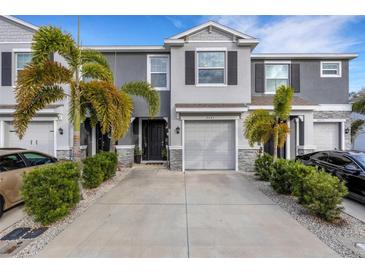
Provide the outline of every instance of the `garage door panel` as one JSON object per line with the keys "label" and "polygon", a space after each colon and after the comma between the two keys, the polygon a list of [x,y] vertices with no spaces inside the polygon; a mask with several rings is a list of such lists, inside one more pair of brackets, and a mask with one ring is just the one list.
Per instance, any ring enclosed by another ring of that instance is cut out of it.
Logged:
{"label": "garage door panel", "polygon": [[49,154],[54,154],[54,135],[53,122],[45,122],[31,122],[28,127],[23,138],[20,140],[17,135],[14,126],[12,122],[8,122],[6,127],[5,136],[5,147],[18,147],[22,148],[35,150],[43,152]]}
{"label": "garage door panel", "polygon": [[314,123],[314,143],[316,146],[316,150],[339,150],[340,148],[340,123],[332,122],[331,124],[330,122],[326,123],[322,123],[316,122],[318,123]]}
{"label": "garage door panel", "polygon": [[235,169],[235,125],[234,121],[185,121],[185,169]]}

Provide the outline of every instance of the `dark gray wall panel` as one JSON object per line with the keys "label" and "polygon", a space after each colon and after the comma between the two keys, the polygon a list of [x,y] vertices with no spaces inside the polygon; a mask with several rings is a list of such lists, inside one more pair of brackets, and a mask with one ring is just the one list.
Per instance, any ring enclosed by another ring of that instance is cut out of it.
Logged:
{"label": "dark gray wall panel", "polygon": [[228,51],[228,81],[228,85],[237,85],[237,75],[238,71],[237,56],[237,51]]}
{"label": "dark gray wall panel", "polygon": [[185,84],[188,85],[194,85],[195,83],[195,51],[185,51]]}
{"label": "dark gray wall panel", "polygon": [[10,52],[2,52],[1,55],[1,86],[12,86],[12,53]]}

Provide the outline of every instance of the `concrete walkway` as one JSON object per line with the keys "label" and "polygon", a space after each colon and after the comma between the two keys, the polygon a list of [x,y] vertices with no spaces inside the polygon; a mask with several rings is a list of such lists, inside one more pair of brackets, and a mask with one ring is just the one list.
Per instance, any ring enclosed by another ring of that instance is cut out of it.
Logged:
{"label": "concrete walkway", "polygon": [[129,176],[93,205],[81,216],[42,250],[38,257],[331,257],[338,256],[333,251],[258,190],[251,184],[246,176],[236,173],[217,173],[195,172],[180,173],[159,169],[134,169]]}
{"label": "concrete walkway", "polygon": [[5,230],[11,226],[25,217],[24,207],[21,203],[20,205],[18,205],[5,211],[3,215],[0,219],[0,232],[4,231]]}
{"label": "concrete walkway", "polygon": [[357,201],[349,199],[344,199],[343,202],[344,209],[343,211],[353,217],[365,223],[365,205]]}

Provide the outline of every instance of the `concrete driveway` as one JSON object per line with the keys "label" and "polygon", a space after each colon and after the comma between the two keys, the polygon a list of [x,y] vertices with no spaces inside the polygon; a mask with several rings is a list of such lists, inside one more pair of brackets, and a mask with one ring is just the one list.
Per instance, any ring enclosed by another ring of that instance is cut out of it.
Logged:
{"label": "concrete driveway", "polygon": [[38,257],[332,257],[337,255],[314,235],[296,221],[251,184],[247,176],[237,173],[224,173],[188,172],[184,174],[161,169],[134,169],[130,175],[92,206],[81,216],[42,250]]}

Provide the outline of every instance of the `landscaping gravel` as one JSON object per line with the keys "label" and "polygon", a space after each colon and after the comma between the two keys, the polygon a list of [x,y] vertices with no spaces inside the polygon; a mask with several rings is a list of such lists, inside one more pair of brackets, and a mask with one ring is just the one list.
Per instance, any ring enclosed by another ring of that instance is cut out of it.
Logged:
{"label": "landscaping gravel", "polygon": [[320,240],[326,244],[341,256],[344,257],[365,257],[365,250],[362,250],[357,243],[365,243],[365,223],[345,213],[341,213],[340,217],[343,220],[336,224],[329,223],[317,217],[310,214],[304,207],[297,203],[296,198],[292,196],[279,194],[274,191],[269,182],[259,181],[254,175],[246,175],[252,177],[252,181],[258,188],[261,191],[273,201],[286,211],[301,224],[317,236]]}
{"label": "landscaping gravel", "polygon": [[[83,198],[69,216],[62,220],[51,225],[45,232],[35,239],[29,240],[21,239],[17,241],[1,241],[0,250],[2,249],[6,250],[6,248],[15,249],[9,254],[0,254],[0,257],[33,257],[42,249],[47,245],[47,243],[53,239],[88,208],[98,199],[120,182],[128,175],[131,169],[124,169],[121,171],[117,171],[116,176],[109,180],[103,183],[97,188],[83,191]],[[3,231],[0,232],[0,238],[15,229],[21,227],[39,228],[41,225],[33,221],[32,217],[28,215]]]}

